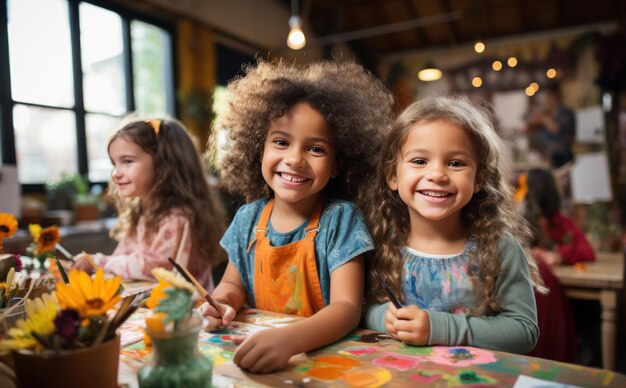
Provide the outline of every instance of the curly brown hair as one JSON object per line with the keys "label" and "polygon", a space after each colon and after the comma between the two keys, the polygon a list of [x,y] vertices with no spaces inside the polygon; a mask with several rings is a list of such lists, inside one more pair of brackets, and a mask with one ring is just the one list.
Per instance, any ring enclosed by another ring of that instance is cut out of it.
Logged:
{"label": "curly brown hair", "polygon": [[117,224],[110,232],[118,240],[135,233],[140,216],[145,218],[147,231],[151,234],[156,234],[159,222],[172,210],[181,211],[189,221],[193,248],[199,256],[205,259],[208,264],[216,264],[224,260],[225,255],[218,243],[225,229],[224,212],[217,195],[208,183],[198,151],[183,124],[175,119],[160,120],[158,135],[149,122],[142,120],[133,121],[125,125],[110,138],[108,148],[115,139],[120,138],[134,142],[153,158],[155,169],[155,178],[146,200],[141,202],[138,198],[126,199],[120,197],[114,184],[109,184],[109,196],[116,205],[119,215]]}
{"label": "curly brown hair", "polygon": [[409,212],[397,192],[388,187],[387,180],[394,176],[400,153],[411,129],[415,124],[443,120],[464,129],[470,136],[478,157],[477,181],[481,183],[481,188],[461,211],[462,224],[477,243],[477,250],[469,256],[468,275],[472,282],[479,304],[468,311],[469,315],[492,315],[501,310],[495,294],[496,280],[501,270],[498,258],[499,241],[509,234],[517,237],[523,246],[534,287],[542,292],[546,291],[535,263],[528,251],[528,245],[532,236],[526,222],[513,200],[512,190],[502,166],[510,155],[510,145],[501,139],[495,131],[488,112],[470,102],[466,97],[451,96],[426,99],[414,103],[403,111],[395,121],[383,144],[379,164],[379,173],[374,189],[380,205],[367,216],[377,248],[368,258],[367,285],[369,291],[367,303],[384,303],[387,299],[382,282],[388,283],[396,295],[402,295],[401,286],[403,263],[401,251],[405,245],[410,229]]}
{"label": "curly brown hair", "polygon": [[[368,192],[364,189],[372,184],[375,173],[375,165],[383,136],[391,122],[391,107],[393,98],[381,81],[361,66],[350,62],[322,61],[303,66],[299,66],[279,61],[272,63],[260,59],[256,66],[245,67],[245,74],[229,82],[227,97],[228,106],[224,114],[218,116],[214,127],[228,131],[228,140],[219,166],[222,185],[230,192],[243,196],[247,202],[272,195],[271,189],[263,178],[261,170],[262,152],[270,124],[282,116],[298,103],[306,102],[323,116],[334,137],[337,150],[337,176],[329,181],[324,190],[325,196],[350,200],[363,208],[371,203],[367,198]],[[209,150],[215,150],[215,135]]]}

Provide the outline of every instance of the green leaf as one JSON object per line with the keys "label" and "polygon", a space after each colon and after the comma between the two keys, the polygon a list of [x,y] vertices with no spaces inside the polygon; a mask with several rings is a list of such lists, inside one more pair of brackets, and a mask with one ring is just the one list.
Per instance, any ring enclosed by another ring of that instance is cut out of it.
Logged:
{"label": "green leaf", "polygon": [[158,305],[155,309],[155,312],[162,312],[166,314],[166,317],[163,322],[166,324],[172,321],[179,321],[188,316],[192,308],[192,294],[188,290],[172,287],[164,289],[164,293],[168,295],[160,300]]}

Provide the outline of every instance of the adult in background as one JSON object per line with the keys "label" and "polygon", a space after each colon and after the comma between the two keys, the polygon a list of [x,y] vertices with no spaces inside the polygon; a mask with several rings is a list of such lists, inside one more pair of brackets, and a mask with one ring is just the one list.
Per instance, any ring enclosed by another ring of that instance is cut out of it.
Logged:
{"label": "adult in background", "polygon": [[528,121],[528,125],[529,137],[531,142],[539,145],[551,165],[555,168],[562,166],[574,158],[573,149],[573,145],[576,133],[576,121],[574,112],[563,104],[560,92],[558,85],[552,85],[543,89],[543,109],[530,114]]}

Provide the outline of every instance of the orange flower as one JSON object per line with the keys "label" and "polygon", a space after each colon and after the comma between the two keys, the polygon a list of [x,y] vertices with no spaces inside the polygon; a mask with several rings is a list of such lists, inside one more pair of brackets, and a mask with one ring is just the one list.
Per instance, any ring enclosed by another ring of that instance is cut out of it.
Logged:
{"label": "orange flower", "polygon": [[145,304],[147,308],[154,309],[157,305],[158,307],[159,301],[168,295],[163,290],[172,286],[170,283],[160,278],[158,285],[150,291],[150,297],[146,300]]}
{"label": "orange flower", "polygon": [[60,232],[56,226],[51,226],[41,231],[41,232],[37,240],[37,246],[33,252],[37,255],[50,252],[55,249],[56,245],[60,240]]}
{"label": "orange flower", "polygon": [[12,215],[7,213],[0,213],[0,240],[5,238],[10,237],[16,232],[18,225],[16,218]]}

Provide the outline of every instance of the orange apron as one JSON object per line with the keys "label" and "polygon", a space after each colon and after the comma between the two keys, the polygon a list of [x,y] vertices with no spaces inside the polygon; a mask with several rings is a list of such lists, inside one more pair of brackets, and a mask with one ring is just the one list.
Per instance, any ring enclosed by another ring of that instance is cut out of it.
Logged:
{"label": "orange apron", "polygon": [[274,204],[274,198],[265,206],[255,230],[255,239],[249,244],[248,253],[256,242],[254,262],[254,295],[256,308],[263,310],[308,317],[325,307],[317,270],[314,245],[314,240],[319,230],[319,219],[324,202],[319,201],[314,210],[306,229],[306,235],[304,239],[279,247],[272,247],[267,236],[267,226]]}

